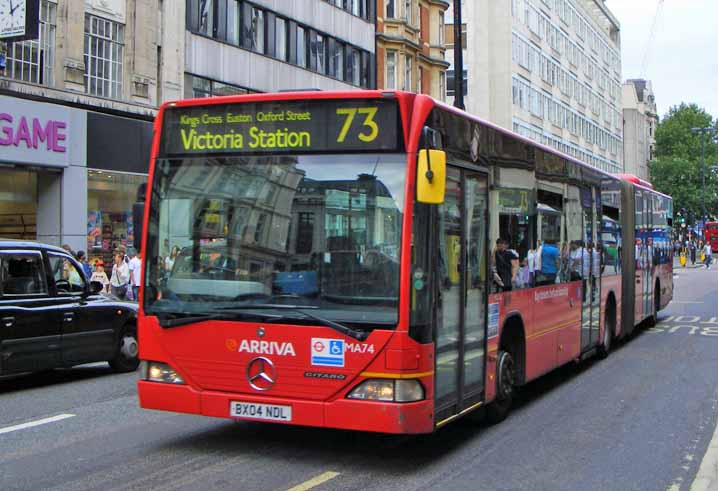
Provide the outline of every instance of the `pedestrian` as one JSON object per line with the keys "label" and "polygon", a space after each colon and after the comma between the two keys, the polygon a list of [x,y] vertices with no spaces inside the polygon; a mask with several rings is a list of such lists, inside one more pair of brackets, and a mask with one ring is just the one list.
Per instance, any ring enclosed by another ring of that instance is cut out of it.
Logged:
{"label": "pedestrian", "polygon": [[87,279],[91,278],[92,274],[92,269],[91,265],[87,262],[85,255],[85,253],[82,249],[77,252],[77,258],[78,260],[81,264],[85,275]]}
{"label": "pedestrian", "polygon": [[170,255],[166,257],[164,265],[165,271],[168,277],[172,270],[175,261],[180,252],[179,246],[172,247]]}
{"label": "pedestrian", "polygon": [[494,281],[498,286],[500,291],[512,291],[512,286],[513,269],[512,265],[514,256],[508,249],[509,244],[507,240],[499,238],[496,242],[496,247],[493,255],[494,263]]}
{"label": "pedestrian", "polygon": [[69,244],[63,244],[61,247],[69,254],[74,257],[75,257],[75,253],[74,252]]}
{"label": "pedestrian", "polygon": [[705,261],[706,269],[710,269],[711,264],[712,260],[712,249],[710,244],[707,240],[703,248],[703,252],[705,257]]}
{"label": "pedestrian", "polygon": [[695,240],[691,240],[689,244],[690,256],[692,266],[693,265],[695,265],[697,248]]}
{"label": "pedestrian", "polygon": [[556,283],[556,279],[560,264],[560,252],[556,243],[556,239],[548,238],[541,247],[540,252],[540,265],[539,269],[540,273],[540,280],[536,281],[537,285],[548,285]]}
{"label": "pedestrian", "polygon": [[129,281],[129,271],[127,263],[124,260],[124,254],[120,251],[116,251],[114,255],[114,264],[112,270],[110,281],[111,290],[112,294],[122,300],[126,298]]}
{"label": "pedestrian", "polygon": [[136,301],[140,300],[138,296],[139,292],[140,281],[142,274],[142,262],[141,253],[133,248],[129,250],[131,258],[128,267],[130,274],[130,283],[132,290],[133,298]]}
{"label": "pedestrian", "polygon": [[106,293],[110,293],[110,282],[104,270],[104,263],[101,259],[95,262],[95,270],[92,274],[90,280],[92,282],[96,281],[102,284],[103,287],[102,292]]}

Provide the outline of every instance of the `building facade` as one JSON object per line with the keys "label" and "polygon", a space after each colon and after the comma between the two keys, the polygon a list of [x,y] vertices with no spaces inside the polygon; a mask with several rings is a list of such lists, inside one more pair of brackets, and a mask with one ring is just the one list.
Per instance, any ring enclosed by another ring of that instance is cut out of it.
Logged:
{"label": "building facade", "polygon": [[626,173],[633,174],[642,179],[650,181],[649,165],[653,158],[655,146],[655,130],[658,123],[658,119],[655,98],[650,81],[641,79],[630,79],[625,82],[622,87],[623,116],[624,126],[624,164]]}
{"label": "building facade", "polygon": [[376,87],[375,4],[372,0],[306,0],[298,3],[281,0],[175,0],[39,0],[39,36],[33,40],[0,40],[0,236],[39,240],[55,244],[68,244],[75,250],[87,250],[89,257],[108,258],[116,247],[133,243],[132,209],[140,186],[147,180],[153,120],[160,102],[185,98],[293,89],[351,89]]}
{"label": "building facade", "polygon": [[376,31],[377,61],[377,87],[383,89],[395,89],[428,94],[440,100],[445,100],[446,88],[446,71],[450,64],[445,58],[445,12],[450,4],[442,0],[376,0],[377,8]]}
{"label": "building facade", "polygon": [[602,0],[509,0],[500,2],[486,1],[462,1],[462,21],[466,24],[465,77],[467,84],[465,102],[467,111],[575,157],[605,171],[623,172],[623,129],[621,107],[621,89],[620,25]]}
{"label": "building facade", "polygon": [[300,89],[343,90],[376,87],[375,26],[375,5],[373,0],[311,0],[299,2],[280,0],[187,0],[184,5],[176,5],[172,15],[185,20],[186,29],[182,28],[184,40],[178,60],[183,60],[183,97],[191,97]]}
{"label": "building facade", "polygon": [[113,249],[133,242],[132,206],[136,199],[138,186],[146,181],[155,109],[160,99],[158,57],[161,51],[158,41],[159,13],[154,0],[39,0],[39,37],[33,40],[0,40],[0,107],[0,237],[34,239],[55,244],[68,244],[75,250],[87,250],[91,258],[109,259]]}

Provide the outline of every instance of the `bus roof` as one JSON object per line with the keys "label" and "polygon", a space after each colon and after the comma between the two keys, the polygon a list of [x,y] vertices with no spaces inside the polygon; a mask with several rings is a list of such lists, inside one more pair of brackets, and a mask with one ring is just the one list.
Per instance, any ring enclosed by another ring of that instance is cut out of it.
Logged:
{"label": "bus roof", "polygon": [[321,91],[303,91],[274,92],[219,96],[185,99],[165,102],[160,107],[160,111],[170,107],[182,107],[238,103],[295,100],[347,99],[376,98],[391,98],[404,99],[415,96],[416,94],[398,91],[374,90]]}
{"label": "bus roof", "polygon": [[572,156],[536,141],[530,139],[519,134],[474,115],[463,110],[432,98],[431,98],[437,106],[476,122],[489,127],[503,134],[509,135],[526,143],[539,148],[544,151],[556,155],[582,167],[596,171],[605,176],[624,181],[630,182],[636,186],[644,189],[656,194],[672,199],[670,196],[655,190],[650,183],[630,174],[617,173],[615,174],[604,171],[579,160]]}
{"label": "bus roof", "polygon": [[[503,134],[509,135],[525,143],[565,159],[575,164],[599,173],[610,178],[629,182],[638,187],[656,194],[669,198],[671,197],[654,189],[650,183],[630,174],[618,173],[614,174],[601,170],[560,151],[507,129],[427,95],[395,90],[358,90],[336,91],[300,90],[296,91],[220,96],[205,98],[196,98],[165,102],[160,107],[158,121],[166,108],[173,107],[186,107],[207,105],[275,101],[339,99],[384,98],[395,98],[400,102],[400,106],[408,104],[411,98],[418,97],[430,99],[434,105],[473,121],[489,127]],[[408,123],[406,106],[400,109],[404,120]],[[405,127],[405,133],[409,130]]]}

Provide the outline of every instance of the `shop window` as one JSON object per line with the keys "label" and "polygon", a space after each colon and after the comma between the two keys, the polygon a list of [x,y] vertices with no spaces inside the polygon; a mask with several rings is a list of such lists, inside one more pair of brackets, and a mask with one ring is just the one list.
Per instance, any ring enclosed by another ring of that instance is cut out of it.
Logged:
{"label": "shop window", "polygon": [[112,263],[112,252],[117,249],[126,249],[132,245],[134,240],[134,232],[132,208],[136,200],[138,187],[147,181],[147,177],[142,175],[103,171],[88,169],[88,204],[87,237],[87,254],[91,265],[98,259],[102,259],[107,265]]}
{"label": "shop window", "polygon": [[3,176],[0,180],[0,237],[25,240],[36,240],[37,195],[37,176],[35,172],[11,170],[3,170]]}

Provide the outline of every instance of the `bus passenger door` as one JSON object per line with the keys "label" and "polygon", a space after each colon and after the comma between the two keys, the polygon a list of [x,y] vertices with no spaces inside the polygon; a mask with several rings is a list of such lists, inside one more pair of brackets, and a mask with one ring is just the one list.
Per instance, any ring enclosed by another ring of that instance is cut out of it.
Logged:
{"label": "bus passenger door", "polygon": [[652,243],[649,248],[650,224],[650,201],[647,193],[636,189],[635,194],[635,263],[636,267],[635,276],[635,314],[634,323],[638,324],[651,314],[652,310],[651,300],[652,296],[652,257],[651,259]]}
{"label": "bus passenger door", "polygon": [[487,239],[488,235],[487,224],[487,179],[485,175],[465,172],[464,187],[464,204],[465,210],[464,219],[465,240],[467,253],[464,282],[465,287],[463,296],[465,300],[464,308],[463,365],[461,400],[463,409],[479,401],[484,388],[486,310],[488,294],[487,287]]}
{"label": "bus passenger door", "polygon": [[653,302],[654,272],[655,268],[654,261],[654,246],[652,234],[653,228],[653,201],[650,193],[643,193],[644,197],[644,219],[646,231],[645,234],[645,248],[644,246],[645,266],[643,273],[643,317],[644,319],[652,315],[653,309]]}
{"label": "bus passenger door", "polygon": [[447,175],[445,200],[438,210],[438,238],[438,311],[435,337],[436,349],[436,416],[437,422],[450,416],[481,400],[484,390],[486,295],[486,230],[487,181],[485,176],[447,167]]}
{"label": "bus passenger door", "polygon": [[598,261],[596,250],[596,202],[594,188],[581,188],[581,202],[583,213],[582,263],[581,267],[582,289],[582,320],[581,343],[582,351],[588,349],[594,345],[598,339],[599,331],[600,305],[600,280],[595,273],[601,266],[594,263]]}

